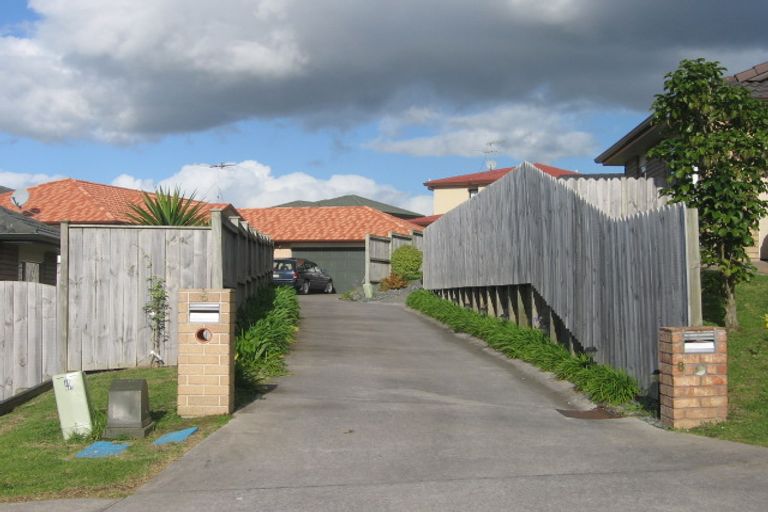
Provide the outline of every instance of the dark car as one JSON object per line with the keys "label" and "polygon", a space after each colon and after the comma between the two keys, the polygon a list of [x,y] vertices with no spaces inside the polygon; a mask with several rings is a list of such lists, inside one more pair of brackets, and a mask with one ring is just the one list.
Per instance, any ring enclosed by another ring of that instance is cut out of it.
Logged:
{"label": "dark car", "polygon": [[278,285],[290,285],[297,289],[301,294],[306,294],[313,290],[322,291],[325,293],[334,293],[333,278],[329,275],[315,263],[306,259],[294,258],[282,258],[280,259],[275,259],[273,265],[273,284]]}

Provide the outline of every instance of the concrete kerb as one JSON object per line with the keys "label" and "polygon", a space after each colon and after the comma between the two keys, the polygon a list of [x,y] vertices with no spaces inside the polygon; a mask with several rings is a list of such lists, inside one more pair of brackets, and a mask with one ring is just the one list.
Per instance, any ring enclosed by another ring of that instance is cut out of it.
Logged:
{"label": "concrete kerb", "polygon": [[574,385],[570,382],[558,379],[555,375],[549,372],[545,372],[526,362],[516,359],[512,359],[488,345],[484,340],[475,337],[466,333],[457,333],[441,322],[418,311],[412,309],[401,303],[378,303],[388,306],[400,307],[413,314],[441,328],[451,335],[473,345],[492,357],[514,368],[531,380],[553,392],[558,394],[571,406],[577,410],[590,410],[597,406],[583,394],[575,389]]}
{"label": "concrete kerb", "polygon": [[112,499],[105,499],[95,498],[93,499],[65,499],[42,501],[32,501],[9,503],[0,503],[0,512],[70,512],[74,511],[81,512],[104,512],[124,498]]}

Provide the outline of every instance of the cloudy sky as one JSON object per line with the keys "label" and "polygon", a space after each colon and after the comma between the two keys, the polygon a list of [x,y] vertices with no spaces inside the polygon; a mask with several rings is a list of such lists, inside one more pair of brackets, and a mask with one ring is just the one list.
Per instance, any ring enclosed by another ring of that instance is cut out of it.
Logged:
{"label": "cloudy sky", "polygon": [[[0,185],[19,187],[64,176],[137,187],[178,184],[212,200],[221,199],[243,206],[267,206],[295,199],[318,199],[352,192],[429,213],[431,204],[424,180],[483,170],[489,147],[500,167],[529,159],[587,172],[603,172],[592,159],[645,117],[653,95],[661,90],[664,73],[673,70],[681,58],[703,57],[718,60],[733,73],[768,60],[768,41],[764,30],[768,4],[764,0],[728,2],[712,0],[391,0],[387,2],[355,0],[1,0],[0,19]],[[218,161],[237,164],[220,170],[208,165]]]}

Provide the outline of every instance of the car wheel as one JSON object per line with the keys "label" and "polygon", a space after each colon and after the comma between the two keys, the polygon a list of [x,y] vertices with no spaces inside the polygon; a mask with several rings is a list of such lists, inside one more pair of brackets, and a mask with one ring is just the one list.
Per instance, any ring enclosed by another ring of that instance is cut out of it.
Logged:
{"label": "car wheel", "polygon": [[310,282],[306,279],[302,284],[300,289],[300,293],[304,295],[308,294],[310,290]]}
{"label": "car wheel", "polygon": [[329,294],[333,293],[334,291],[333,282],[331,281],[329,281],[326,285],[324,289],[324,293]]}

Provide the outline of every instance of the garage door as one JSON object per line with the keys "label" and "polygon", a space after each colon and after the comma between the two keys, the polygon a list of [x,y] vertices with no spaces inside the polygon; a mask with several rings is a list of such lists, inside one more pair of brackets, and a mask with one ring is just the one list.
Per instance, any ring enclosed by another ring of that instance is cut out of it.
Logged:
{"label": "garage door", "polygon": [[341,293],[360,286],[364,278],[365,268],[364,262],[365,256],[365,251],[363,247],[357,248],[299,248],[292,248],[292,257],[299,258],[304,258],[315,262],[332,276],[336,290]]}

